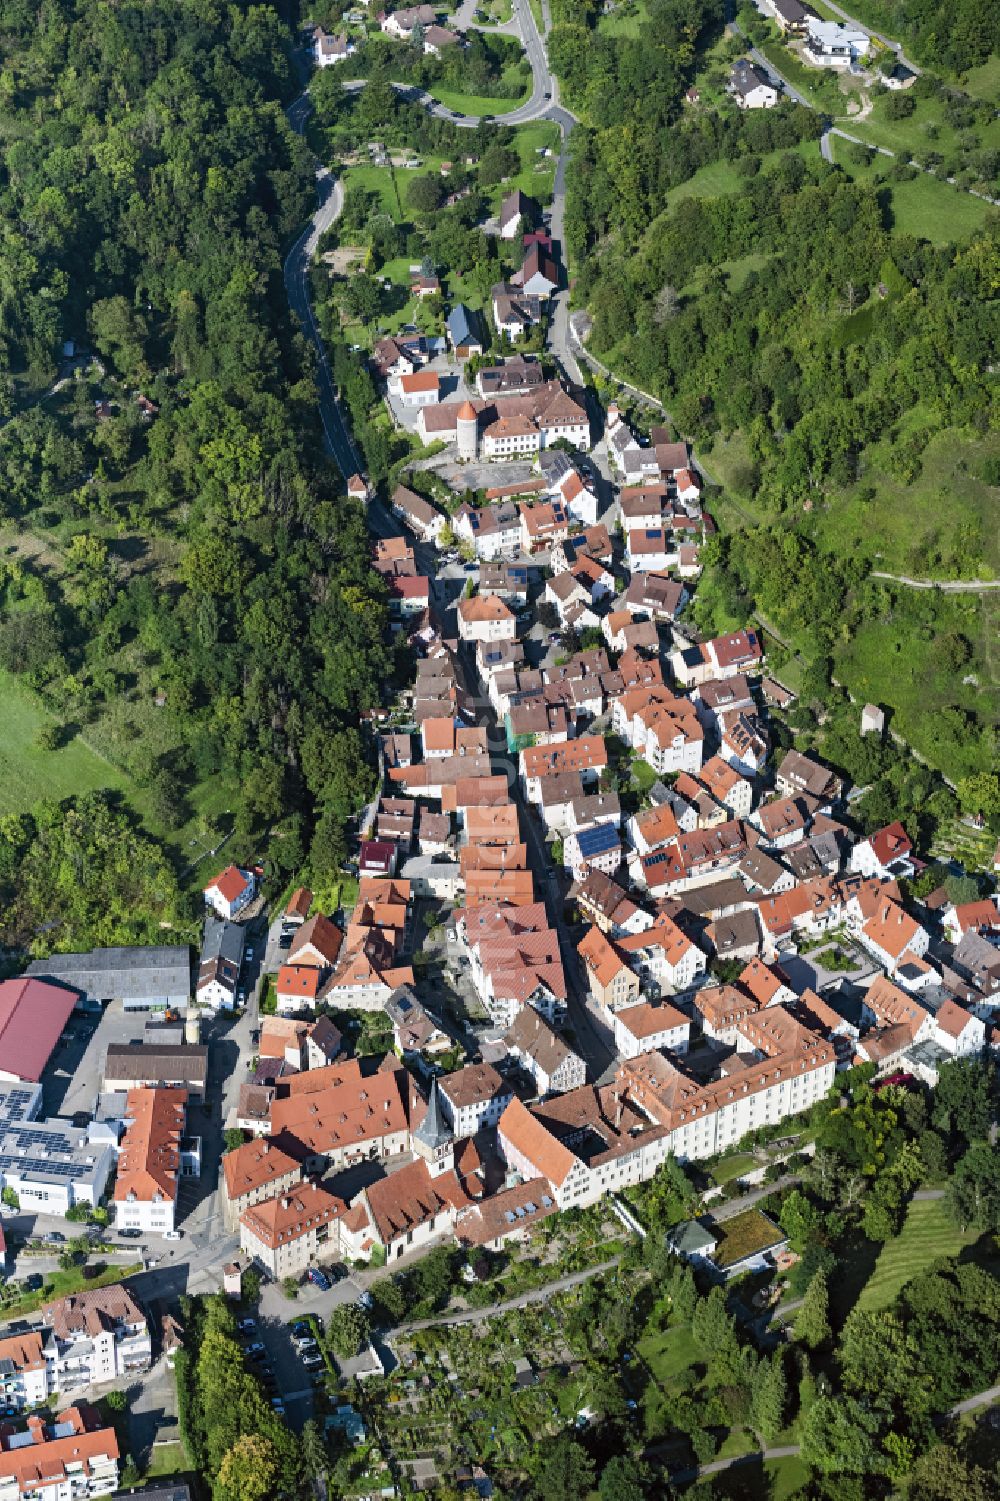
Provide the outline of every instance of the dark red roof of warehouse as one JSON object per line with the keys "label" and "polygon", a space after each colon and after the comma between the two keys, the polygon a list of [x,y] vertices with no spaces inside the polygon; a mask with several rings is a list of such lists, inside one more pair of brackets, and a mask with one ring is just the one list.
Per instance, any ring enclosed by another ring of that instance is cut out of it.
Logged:
{"label": "dark red roof of warehouse", "polygon": [[22,977],[0,983],[0,1078],[16,1079],[26,1082],[38,1082],[79,997],[77,992],[38,979]]}

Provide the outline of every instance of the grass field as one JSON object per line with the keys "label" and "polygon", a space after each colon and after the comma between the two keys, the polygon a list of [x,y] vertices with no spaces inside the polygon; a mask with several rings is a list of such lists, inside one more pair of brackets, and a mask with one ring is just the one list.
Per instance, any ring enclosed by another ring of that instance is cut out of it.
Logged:
{"label": "grass field", "polygon": [[[931,151],[946,158],[959,149],[963,132],[946,122],[943,100],[915,98],[915,109],[912,115],[902,120],[893,120],[886,117],[887,102],[891,95],[874,101],[871,113],[863,120],[842,115],[845,129],[874,145],[884,147],[905,158],[911,156],[919,162]],[[995,149],[1000,142],[1000,126],[992,122],[984,126],[976,124],[975,129],[983,149]]]}
{"label": "grass field", "polygon": [[809,1469],[799,1457],[790,1457],[781,1460],[765,1462],[763,1469],[771,1488],[761,1494],[767,1494],[769,1501],[785,1501],[805,1486],[810,1477]]}
{"label": "grass field", "polygon": [[[689,179],[669,190],[666,196],[667,209],[688,197],[711,198],[742,191],[747,181],[733,162],[718,160],[698,169]],[[809,161],[819,160],[819,144],[815,141],[806,141],[791,149]],[[760,159],[762,172],[787,153],[785,148],[777,151],[764,154]]]}
{"label": "grass field", "polygon": [[942,1200],[913,1200],[910,1206],[900,1235],[884,1245],[872,1274],[858,1300],[857,1307],[863,1311],[874,1312],[889,1306],[904,1286],[927,1267],[937,1257],[954,1256],[977,1239],[976,1231],[962,1232],[950,1218]]}
{"label": "grass field", "polygon": [[[897,183],[886,180],[883,186],[890,196],[891,229],[925,239],[934,244],[944,244],[973,234],[983,227],[993,210],[987,202],[922,171],[912,181]],[[887,158],[878,156],[868,163],[858,164],[850,160],[850,144],[841,138],[830,137],[834,161],[855,181],[877,186],[891,164]]]}
{"label": "grass field", "polygon": [[639,1352],[655,1378],[668,1391],[672,1383],[680,1373],[698,1362],[699,1355],[688,1326],[672,1327],[661,1333],[645,1338],[639,1342]]}
{"label": "grass field", "polygon": [[620,0],[614,12],[608,15],[602,15],[598,23],[598,30],[607,35],[635,38],[639,35],[640,28],[647,17],[646,7],[642,0]]}
{"label": "grass field", "polygon": [[92,751],[78,735],[58,750],[46,751],[38,748],[34,741],[42,726],[54,722],[54,718],[31,690],[6,671],[0,670],[0,698],[3,704],[3,714],[0,723],[0,813],[24,811],[43,799],[62,799],[73,794],[107,788],[133,795],[135,790],[128,778]]}
{"label": "grass field", "polygon": [[476,96],[445,88],[436,87],[431,91],[434,97],[447,108],[463,114],[481,116],[493,115],[500,116],[515,110],[525,103],[528,97],[527,92],[518,98],[500,98],[485,96]]}
{"label": "grass field", "polygon": [[[953,567],[935,568],[934,552],[961,556],[970,577],[1000,576],[1000,536],[996,524],[998,491],[978,477],[986,460],[1000,456],[1000,436],[983,437],[966,430],[946,429],[934,435],[921,456],[919,472],[908,486],[892,475],[895,443],[907,434],[913,422],[933,421],[933,413],[915,409],[887,442],[865,450],[862,462],[865,483],[877,491],[872,502],[858,497],[865,492],[859,485],[832,495],[825,509],[817,513],[813,532],[819,544],[844,556],[851,554],[868,559],[876,569],[925,577],[955,577]],[[957,545],[957,529],[962,523],[976,525],[981,541],[978,557],[967,541]]]}

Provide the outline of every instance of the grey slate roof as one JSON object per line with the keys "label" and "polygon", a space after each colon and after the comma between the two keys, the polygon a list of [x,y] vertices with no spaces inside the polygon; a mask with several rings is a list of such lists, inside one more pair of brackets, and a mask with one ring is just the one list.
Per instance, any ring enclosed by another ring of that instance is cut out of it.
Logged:
{"label": "grey slate roof", "polygon": [[46,959],[34,960],[26,971],[26,975],[60,982],[99,999],[117,998],[121,999],[189,995],[191,986],[190,955],[188,945],[174,946],[161,945],[146,948],[132,947],[116,947],[97,949],[83,953],[55,954]]}
{"label": "grey slate roof", "polygon": [[445,1120],[441,1104],[437,1078],[432,1081],[426,1114],[414,1133],[414,1137],[432,1151],[445,1146],[453,1140],[452,1133]]}
{"label": "grey slate roof", "polygon": [[241,963],[246,931],[241,925],[209,917],[206,921],[201,956],[202,964],[222,958],[237,966]]}

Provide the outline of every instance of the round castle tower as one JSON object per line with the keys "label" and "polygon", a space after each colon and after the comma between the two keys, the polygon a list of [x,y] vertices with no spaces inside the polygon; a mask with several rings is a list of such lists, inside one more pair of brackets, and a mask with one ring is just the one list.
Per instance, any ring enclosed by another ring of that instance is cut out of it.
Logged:
{"label": "round castle tower", "polygon": [[456,422],[456,437],[459,460],[472,461],[478,456],[478,417],[471,401],[466,400],[458,411]]}

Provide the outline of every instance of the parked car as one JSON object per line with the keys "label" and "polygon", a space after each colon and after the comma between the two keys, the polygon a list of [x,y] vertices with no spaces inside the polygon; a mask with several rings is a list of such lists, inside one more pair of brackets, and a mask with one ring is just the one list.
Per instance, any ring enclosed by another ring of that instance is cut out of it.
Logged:
{"label": "parked car", "polygon": [[176,1229],[172,1229],[165,1232],[163,1238],[168,1241],[180,1241],[182,1238],[182,1232]]}
{"label": "parked car", "polygon": [[309,1371],[318,1369],[324,1365],[322,1356],[318,1353],[305,1358],[303,1361],[304,1368]]}
{"label": "parked car", "polygon": [[255,1319],[247,1317],[239,1320],[237,1326],[240,1332],[246,1333],[256,1329],[256,1323]]}
{"label": "parked car", "polygon": [[305,1320],[299,1320],[292,1325],[291,1333],[294,1338],[302,1338],[311,1336],[311,1327]]}
{"label": "parked car", "polygon": [[116,1233],[120,1238],[137,1239],[141,1238],[141,1231],[137,1228],[123,1228],[117,1230]]}
{"label": "parked car", "polygon": [[251,1356],[263,1355],[266,1353],[264,1344],[258,1339],[247,1344],[245,1348],[247,1354]]}
{"label": "parked car", "polygon": [[323,1292],[328,1291],[332,1288],[332,1283],[325,1273],[318,1268],[310,1266],[307,1272],[308,1279]]}
{"label": "parked car", "polygon": [[65,1235],[57,1231],[47,1232],[44,1238],[47,1243],[54,1244],[64,1244],[66,1239]]}

